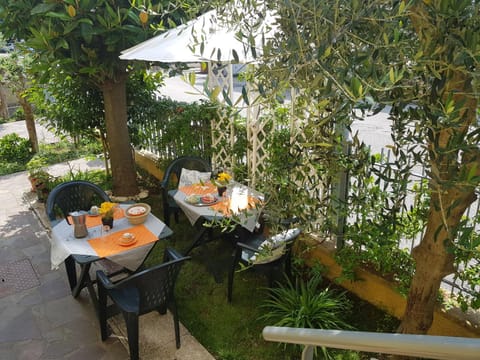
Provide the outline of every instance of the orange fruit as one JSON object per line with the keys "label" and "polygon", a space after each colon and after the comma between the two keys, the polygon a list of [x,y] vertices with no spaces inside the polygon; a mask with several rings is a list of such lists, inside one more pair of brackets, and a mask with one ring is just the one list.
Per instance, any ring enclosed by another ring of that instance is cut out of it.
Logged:
{"label": "orange fruit", "polygon": [[70,17],[75,17],[76,13],[76,10],[74,6],[70,5],[69,5],[67,9],[67,11]]}
{"label": "orange fruit", "polygon": [[143,11],[141,11],[141,13],[139,15],[140,20],[142,24],[146,24],[148,20],[148,16],[147,12]]}

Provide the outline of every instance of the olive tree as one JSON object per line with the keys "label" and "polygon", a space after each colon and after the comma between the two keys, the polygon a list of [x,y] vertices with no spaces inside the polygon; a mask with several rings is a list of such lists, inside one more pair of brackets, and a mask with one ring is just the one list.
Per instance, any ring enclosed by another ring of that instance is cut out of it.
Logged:
{"label": "olive tree", "polygon": [[[267,97],[287,88],[296,89],[298,96],[293,99],[293,115],[297,125],[303,129],[303,138],[297,137],[295,147],[301,146],[310,161],[333,179],[336,171],[362,165],[343,156],[339,149],[343,140],[339,128],[348,127],[360,109],[383,109],[387,104],[391,106],[393,150],[397,160],[390,166],[398,166],[400,171],[407,172],[417,163],[427,168],[430,200],[425,220],[426,225],[420,244],[413,249],[415,269],[408,295],[407,305],[399,330],[404,333],[426,333],[432,324],[434,309],[442,279],[456,270],[456,255],[479,258],[479,238],[463,236],[465,210],[476,200],[480,176],[479,126],[478,121],[480,38],[480,3],[475,0],[359,1],[297,0],[281,2],[266,1],[243,1],[244,6],[229,10],[230,15],[243,20],[240,35],[253,45],[249,31],[255,24],[250,19],[269,12],[274,14],[275,21],[265,41],[255,76],[258,82],[258,91]],[[392,212],[401,210],[392,206]]]}

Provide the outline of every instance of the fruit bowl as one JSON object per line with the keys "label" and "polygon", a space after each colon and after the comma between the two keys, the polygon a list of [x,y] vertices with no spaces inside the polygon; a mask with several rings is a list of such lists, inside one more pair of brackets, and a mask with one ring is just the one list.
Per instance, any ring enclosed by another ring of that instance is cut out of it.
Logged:
{"label": "fruit bowl", "polygon": [[125,216],[130,223],[130,224],[135,225],[141,224],[146,221],[151,210],[151,208],[148,204],[144,203],[136,203],[138,204],[133,204],[126,208],[125,211]]}

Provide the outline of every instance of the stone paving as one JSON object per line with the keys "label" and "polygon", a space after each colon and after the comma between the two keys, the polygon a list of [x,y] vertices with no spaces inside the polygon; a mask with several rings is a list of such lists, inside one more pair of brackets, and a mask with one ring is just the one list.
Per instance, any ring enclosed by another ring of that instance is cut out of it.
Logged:
{"label": "stone paving", "polygon": [[64,270],[52,271],[50,267],[50,254],[48,233],[30,208],[23,195],[29,193],[30,185],[25,172],[0,177],[0,262],[1,266],[0,281],[0,360],[61,359],[128,359],[128,353],[118,338],[113,337],[105,342],[101,342],[95,312],[86,294],[82,294],[78,299],[74,299],[70,293]]}

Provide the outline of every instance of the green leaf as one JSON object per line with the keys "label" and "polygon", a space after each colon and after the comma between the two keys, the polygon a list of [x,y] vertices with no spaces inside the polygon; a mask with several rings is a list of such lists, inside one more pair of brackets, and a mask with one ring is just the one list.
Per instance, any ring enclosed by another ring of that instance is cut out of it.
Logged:
{"label": "green leaf", "polygon": [[54,9],[56,5],[55,3],[50,3],[52,4],[40,4],[36,6],[31,10],[30,14],[33,15],[37,15],[46,13]]}
{"label": "green leaf", "polygon": [[363,86],[358,78],[354,77],[351,81],[351,86],[352,92],[356,98],[360,98],[363,97]]}
{"label": "green leaf", "polygon": [[248,105],[250,105],[250,104],[247,91],[244,85],[242,88],[242,97],[244,102]]}
{"label": "green leaf", "polygon": [[473,163],[472,167],[469,170],[467,177],[467,181],[471,181],[476,175],[478,167],[477,163]]}
{"label": "green leaf", "polygon": [[390,67],[389,74],[389,79],[391,83],[395,83],[395,75],[393,67]]}
{"label": "green leaf", "polygon": [[211,101],[216,101],[221,91],[221,87],[217,86],[211,91],[209,97]]}
{"label": "green leaf", "polygon": [[194,86],[196,82],[196,73],[193,71],[192,71],[188,73],[188,81],[190,85]]}
{"label": "green leaf", "polygon": [[64,13],[53,12],[49,12],[44,15],[51,18],[55,18],[66,21],[72,21],[72,19],[66,12]]}
{"label": "green leaf", "polygon": [[238,63],[239,61],[239,57],[236,50],[234,49],[232,49],[232,54],[234,61],[234,62]]}

